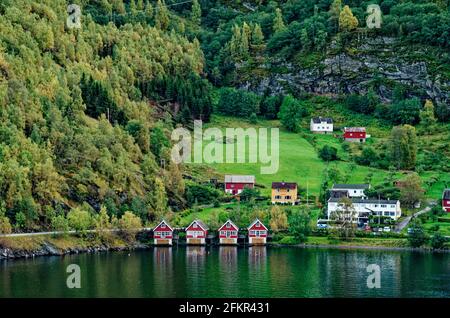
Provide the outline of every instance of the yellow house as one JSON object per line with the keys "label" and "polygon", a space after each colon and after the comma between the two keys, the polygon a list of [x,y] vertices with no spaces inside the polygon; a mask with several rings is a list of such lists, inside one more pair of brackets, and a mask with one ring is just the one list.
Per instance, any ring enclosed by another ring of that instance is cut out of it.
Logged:
{"label": "yellow house", "polygon": [[272,204],[278,204],[276,203],[285,204],[290,204],[294,205],[297,201],[297,183],[285,182],[272,182],[272,191],[271,198]]}

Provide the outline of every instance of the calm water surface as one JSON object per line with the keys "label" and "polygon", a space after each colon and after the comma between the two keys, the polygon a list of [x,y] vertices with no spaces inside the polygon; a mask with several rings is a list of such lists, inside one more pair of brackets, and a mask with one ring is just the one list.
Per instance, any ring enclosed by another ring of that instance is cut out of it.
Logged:
{"label": "calm water surface", "polygon": [[[218,248],[190,247],[160,248],[144,251],[73,255],[62,257],[43,257],[25,260],[0,261],[0,297],[450,297],[450,254],[394,251],[282,248],[255,247],[251,248],[223,247]],[[78,264],[81,269],[81,289],[69,289],[65,286],[68,275],[65,270],[69,264]],[[381,268],[381,289],[368,289],[366,283],[368,275],[365,268],[370,264],[378,264]]]}

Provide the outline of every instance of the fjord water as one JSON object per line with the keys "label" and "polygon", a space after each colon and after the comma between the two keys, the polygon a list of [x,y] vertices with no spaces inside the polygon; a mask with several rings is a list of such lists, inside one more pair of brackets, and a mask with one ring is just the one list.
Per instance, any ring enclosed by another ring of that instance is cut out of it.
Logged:
{"label": "fjord water", "polygon": [[[42,257],[24,260],[0,261],[0,297],[450,297],[450,253],[411,252],[407,251],[381,251],[358,249],[281,248],[257,247],[249,248],[227,247],[180,247],[168,248],[161,247],[143,251],[71,255],[61,257]],[[69,264],[78,264],[81,270],[81,289],[69,289],[66,285],[68,274],[66,270]],[[367,288],[367,277],[371,274],[366,271],[368,264],[379,264],[381,271],[381,289],[371,289]]]}

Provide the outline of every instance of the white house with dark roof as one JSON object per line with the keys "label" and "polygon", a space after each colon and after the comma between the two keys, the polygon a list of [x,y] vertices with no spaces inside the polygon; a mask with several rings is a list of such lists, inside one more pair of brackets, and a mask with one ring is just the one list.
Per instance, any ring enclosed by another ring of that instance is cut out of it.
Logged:
{"label": "white house with dark roof", "polygon": [[347,191],[348,195],[348,197],[353,198],[365,198],[367,197],[364,192],[366,189],[370,189],[370,184],[334,184],[331,190],[332,194],[334,192],[343,192]]}
{"label": "white house with dark roof", "polygon": [[333,126],[333,118],[315,117],[311,118],[310,127],[311,132],[318,133],[326,134],[328,133],[332,133],[334,129]]}
{"label": "white house with dark roof", "polygon": [[[350,198],[356,215],[355,218],[355,222],[357,219],[357,223],[362,224],[367,223],[370,215],[389,217],[396,220],[401,216],[401,208],[399,200],[385,200],[377,199],[355,198]],[[335,212],[343,211],[342,198],[333,198],[333,197],[328,200],[328,206],[327,211],[328,219],[332,219]]]}

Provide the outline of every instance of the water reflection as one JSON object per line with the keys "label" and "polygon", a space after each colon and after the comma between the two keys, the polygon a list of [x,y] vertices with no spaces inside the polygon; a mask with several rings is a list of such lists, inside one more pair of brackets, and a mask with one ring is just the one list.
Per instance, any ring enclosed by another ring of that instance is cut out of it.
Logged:
{"label": "water reflection", "polygon": [[171,247],[155,247],[153,250],[153,286],[149,286],[152,290],[156,297],[166,297],[175,293],[174,288],[174,281],[173,283],[174,274],[172,256],[173,251]]}

